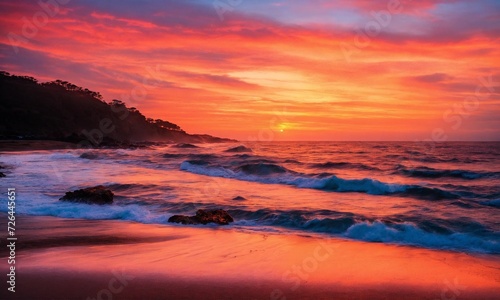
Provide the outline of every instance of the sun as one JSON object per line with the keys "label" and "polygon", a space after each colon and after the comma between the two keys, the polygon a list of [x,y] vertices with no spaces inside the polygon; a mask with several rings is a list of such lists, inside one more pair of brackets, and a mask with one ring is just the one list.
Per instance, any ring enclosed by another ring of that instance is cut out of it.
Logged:
{"label": "sun", "polygon": [[289,129],[288,128],[286,123],[281,123],[277,125],[275,129],[276,130],[280,133],[284,133],[285,129]]}

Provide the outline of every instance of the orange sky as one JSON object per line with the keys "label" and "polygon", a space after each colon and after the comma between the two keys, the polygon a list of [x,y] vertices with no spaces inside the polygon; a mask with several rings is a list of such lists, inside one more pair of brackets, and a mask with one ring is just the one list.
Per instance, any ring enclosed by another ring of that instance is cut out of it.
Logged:
{"label": "orange sky", "polygon": [[141,6],[130,0],[114,4],[89,1],[85,4],[66,0],[51,0],[52,5],[44,9],[34,2],[0,1],[1,20],[0,29],[1,69],[19,75],[30,75],[43,81],[61,79],[100,92],[107,100],[120,99],[137,108],[146,116],[172,121],[191,133],[203,133],[245,140],[495,140],[500,140],[500,61],[499,34],[500,4],[487,0],[474,2],[455,0],[401,2],[396,8],[389,5],[392,1],[296,1],[222,1],[226,6],[214,7],[212,1],[149,1]]}

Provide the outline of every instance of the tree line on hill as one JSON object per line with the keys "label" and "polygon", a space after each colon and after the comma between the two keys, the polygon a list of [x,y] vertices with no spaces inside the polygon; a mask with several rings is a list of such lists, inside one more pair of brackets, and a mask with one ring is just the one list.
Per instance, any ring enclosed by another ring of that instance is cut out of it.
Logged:
{"label": "tree line on hill", "polygon": [[28,139],[61,140],[75,142],[84,140],[96,147],[111,143],[156,142],[223,142],[231,140],[204,135],[195,135],[186,133],[181,127],[176,124],[160,119],[147,118],[136,107],[128,107],[123,101],[116,99],[106,103],[100,93],[76,85],[66,81],[60,80],[40,83],[37,79],[29,76],[13,75],[0,70],[0,139]]}

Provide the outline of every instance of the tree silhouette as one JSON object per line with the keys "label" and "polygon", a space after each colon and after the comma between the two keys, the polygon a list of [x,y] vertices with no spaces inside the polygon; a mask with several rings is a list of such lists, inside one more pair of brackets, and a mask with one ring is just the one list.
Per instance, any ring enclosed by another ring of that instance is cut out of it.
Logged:
{"label": "tree silhouette", "polygon": [[[53,81],[44,83],[41,85],[54,86],[58,86],[63,88],[68,91],[75,92],[82,94],[91,96],[91,97],[104,102],[102,95],[99,93],[76,85],[69,82],[57,79]],[[35,80],[37,79],[32,78]]]}
{"label": "tree silhouette", "polygon": [[169,130],[182,131],[182,129],[177,125],[173,123],[159,119],[154,120],[155,124],[161,128],[167,129]]}

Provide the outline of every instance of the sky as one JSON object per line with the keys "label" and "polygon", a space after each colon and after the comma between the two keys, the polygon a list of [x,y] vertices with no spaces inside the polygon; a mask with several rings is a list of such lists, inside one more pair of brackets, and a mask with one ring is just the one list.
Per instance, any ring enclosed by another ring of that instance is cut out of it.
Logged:
{"label": "sky", "polygon": [[66,0],[0,1],[0,69],[14,74],[32,76],[42,81],[61,79],[101,93],[107,101],[119,99],[136,108],[148,117],[164,119],[177,124],[190,133],[204,133],[247,141],[321,140],[398,140],[413,141],[500,140],[500,1],[494,0],[333,0],[288,1],[258,0],[161,0],[88,1]]}

